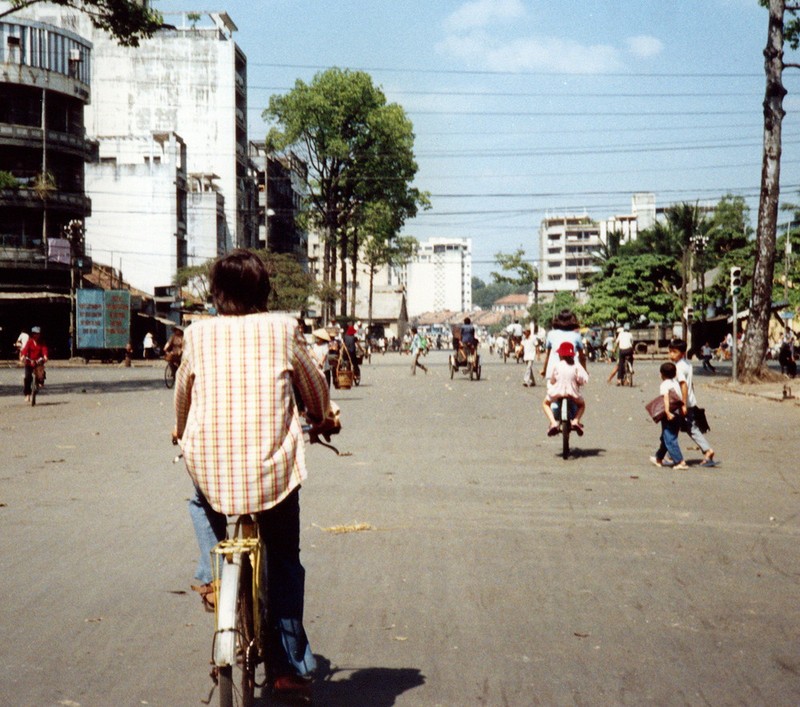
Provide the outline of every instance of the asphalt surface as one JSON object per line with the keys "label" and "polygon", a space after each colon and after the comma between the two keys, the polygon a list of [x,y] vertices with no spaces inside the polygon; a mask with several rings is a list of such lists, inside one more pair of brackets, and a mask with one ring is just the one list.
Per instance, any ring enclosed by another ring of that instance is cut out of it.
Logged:
{"label": "asphalt surface", "polygon": [[[697,376],[698,395],[713,428],[708,435],[723,465],[704,470],[687,437],[680,439],[691,469],[682,473],[649,465],[659,433],[642,406],[658,393],[657,362],[638,362],[634,389],[606,386],[607,365],[590,365],[585,437],[573,437],[574,457],[560,459],[560,440],[546,437],[541,387],[522,387],[523,366],[485,358],[481,382],[471,382],[459,372],[450,380],[444,352],[426,358],[431,373],[410,376],[410,358],[390,354],[364,366],[362,387],[333,393],[344,414],[339,457],[317,446],[309,450],[310,477],[301,494],[304,562],[307,574],[306,627],[321,668],[314,685],[316,705],[349,707],[507,705],[800,705],[800,556],[798,406],[760,396],[733,394],[713,378]],[[20,369],[0,368],[0,544],[3,560],[0,611],[0,704],[20,706],[198,705],[208,697],[212,618],[189,590],[197,554],[186,506],[190,483],[170,444],[171,392],[164,388],[162,366],[53,367],[36,408],[22,402]]]}

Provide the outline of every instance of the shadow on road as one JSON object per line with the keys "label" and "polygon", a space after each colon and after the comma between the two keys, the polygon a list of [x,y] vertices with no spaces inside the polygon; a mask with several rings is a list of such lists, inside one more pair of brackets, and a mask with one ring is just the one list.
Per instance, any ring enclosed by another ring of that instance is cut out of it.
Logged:
{"label": "shadow on road", "polygon": [[[314,703],[331,707],[390,707],[395,704],[397,697],[407,691],[425,684],[425,679],[418,668],[341,668],[333,667],[330,661],[319,655],[315,655],[318,665],[314,688]],[[331,680],[338,673],[348,673],[345,679]]]}
{"label": "shadow on road", "polygon": [[[126,380],[97,382],[93,381],[80,381],[60,383],[50,383],[50,376],[42,393],[44,395],[91,394],[140,392],[151,390],[167,390],[162,378],[142,380]],[[0,385],[0,396],[22,396],[22,375],[20,375],[20,381],[18,385]]]}
{"label": "shadow on road", "polygon": [[[570,458],[577,458],[600,457],[604,456],[607,450],[603,448],[578,448],[570,447]],[[559,458],[561,457],[560,451],[555,456]]]}

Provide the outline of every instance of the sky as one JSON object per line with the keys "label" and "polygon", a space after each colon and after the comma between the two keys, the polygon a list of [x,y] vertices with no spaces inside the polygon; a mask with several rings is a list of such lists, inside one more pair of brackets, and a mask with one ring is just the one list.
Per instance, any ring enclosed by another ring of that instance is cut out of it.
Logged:
{"label": "sky", "polygon": [[[431,237],[471,238],[473,250],[473,274],[488,282],[496,267],[495,254],[523,248],[529,261],[538,259],[538,228],[545,215],[586,214],[598,220],[630,212],[633,192],[655,192],[657,207],[679,202],[715,203],[727,193],[744,196],[751,208],[751,223],[755,228],[761,168],[764,86],[763,52],[767,33],[767,12],[754,0],[315,0],[218,0],[209,5],[181,0],[153,0],[153,6],[165,14],[174,11],[226,11],[239,29],[234,38],[248,59],[249,138],[262,140],[270,126],[260,117],[271,95],[288,92],[299,78],[308,84],[318,72],[333,66],[367,71],[391,103],[401,104],[413,124],[418,172],[413,185],[431,194],[432,208],[407,222],[403,232],[424,241]],[[786,117],[783,124],[782,202],[800,202],[799,70],[784,71]]]}

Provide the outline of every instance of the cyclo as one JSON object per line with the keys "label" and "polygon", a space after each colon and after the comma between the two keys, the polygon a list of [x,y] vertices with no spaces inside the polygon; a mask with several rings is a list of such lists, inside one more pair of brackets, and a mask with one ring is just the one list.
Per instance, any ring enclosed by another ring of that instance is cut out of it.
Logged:
{"label": "cyclo", "polygon": [[479,344],[463,344],[461,340],[461,333],[459,328],[455,327],[453,330],[453,339],[454,351],[449,355],[448,362],[451,380],[453,378],[456,370],[460,369],[462,373],[469,376],[470,380],[480,380],[481,374],[481,368],[480,355],[477,350]]}

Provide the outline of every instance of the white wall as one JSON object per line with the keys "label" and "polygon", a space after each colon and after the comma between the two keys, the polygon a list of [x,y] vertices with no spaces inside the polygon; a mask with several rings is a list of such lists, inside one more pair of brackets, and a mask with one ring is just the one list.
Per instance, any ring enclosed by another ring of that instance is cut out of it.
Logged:
{"label": "white wall", "polygon": [[92,215],[86,219],[86,248],[94,260],[120,269],[124,279],[134,287],[152,294],[156,286],[172,285],[177,267],[177,238],[178,226],[176,181],[180,171],[179,156],[155,141],[142,138],[120,138],[101,142],[100,159],[115,160],[85,165],[86,192],[92,197]]}

